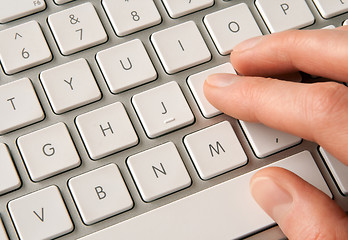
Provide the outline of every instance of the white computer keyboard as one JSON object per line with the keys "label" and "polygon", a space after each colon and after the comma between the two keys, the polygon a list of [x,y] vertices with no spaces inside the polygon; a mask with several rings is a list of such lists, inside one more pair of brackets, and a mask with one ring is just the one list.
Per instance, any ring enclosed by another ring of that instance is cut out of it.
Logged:
{"label": "white computer keyboard", "polygon": [[203,93],[203,83],[208,75],[221,72],[236,73],[229,62],[228,55],[238,43],[251,37],[292,29],[306,28],[311,29],[337,27],[348,23],[348,5],[345,1],[321,0],[233,0],[34,0],[0,1],[0,15],[0,163],[0,240],[11,239],[191,239],[279,239],[285,237],[275,224],[252,199],[248,187],[250,178],[255,171],[269,164],[286,168],[296,173],[323,191],[348,212],[348,167],[344,166],[323,149],[315,144],[261,125],[237,120],[224,115],[207,101]]}

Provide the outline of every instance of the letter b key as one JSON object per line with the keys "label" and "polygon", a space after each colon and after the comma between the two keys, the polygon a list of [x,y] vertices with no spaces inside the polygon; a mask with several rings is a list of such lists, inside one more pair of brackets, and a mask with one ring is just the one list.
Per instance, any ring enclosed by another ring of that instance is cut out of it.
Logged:
{"label": "letter b key", "polygon": [[131,198],[118,168],[115,164],[110,164],[100,168],[73,178],[69,180],[68,184],[84,223],[89,225],[132,208],[133,206],[133,202]]}

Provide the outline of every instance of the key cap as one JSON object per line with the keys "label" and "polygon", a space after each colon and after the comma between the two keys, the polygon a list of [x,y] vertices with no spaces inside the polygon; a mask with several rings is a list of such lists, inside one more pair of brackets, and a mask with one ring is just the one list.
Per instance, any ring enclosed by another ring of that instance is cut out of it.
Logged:
{"label": "key cap", "polygon": [[214,4],[214,0],[202,0],[198,1],[184,0],[163,0],[163,2],[169,14],[172,18],[178,18],[185,15],[198,11],[211,6]]}
{"label": "key cap", "polygon": [[109,88],[112,93],[118,93],[151,81],[157,79],[157,73],[142,43],[139,39],[135,39],[126,43],[98,52],[96,58]]}
{"label": "key cap", "polygon": [[68,233],[72,231],[74,227],[61,195],[57,186],[51,186],[32,193],[9,202],[8,207],[10,213],[20,239],[53,239]]}
{"label": "key cap", "polygon": [[194,117],[179,86],[176,82],[173,81],[133,96],[132,102],[136,111],[147,134],[150,138],[154,138],[188,125],[194,122]]}
{"label": "key cap", "polygon": [[[79,240],[94,240],[101,239],[108,240],[114,239],[116,235],[121,239],[147,239],[160,240],[165,236],[166,240],[183,239],[198,239],[202,240],[221,239],[239,239],[276,224],[259,206],[254,200],[249,190],[249,181],[256,171],[254,171],[230,180],[159,208],[126,221],[112,226],[105,229],[82,238]],[[305,151],[277,162],[270,165],[282,167],[294,172],[307,181],[323,191],[332,198],[332,196],[312,157],[309,152]],[[132,231],[132,229],[137,229],[137,231]]]}
{"label": "key cap", "polygon": [[283,1],[275,0],[256,0],[255,4],[257,7],[268,27],[271,33],[283,31],[291,29],[297,29],[305,27],[309,25],[313,24],[315,19],[306,2],[302,0],[287,0]]}
{"label": "key cap", "polygon": [[334,179],[340,190],[343,195],[348,196],[348,176],[347,174],[348,170],[348,166],[345,165],[321,147],[320,146],[319,150]]}
{"label": "key cap", "polygon": [[5,240],[9,240],[9,239],[4,226],[1,220],[1,217],[0,219],[0,239]]}
{"label": "key cap", "polygon": [[103,0],[102,3],[105,10],[115,31],[118,36],[124,36],[147,28],[161,23],[161,17],[153,1],[154,0],[138,0],[134,1],[114,0]]}
{"label": "key cap", "polygon": [[0,10],[0,23],[6,23],[13,20],[44,10],[46,8],[46,4],[44,0],[17,0],[15,1],[10,1],[2,2]]}
{"label": "key cap", "polygon": [[128,148],[134,146],[138,143],[138,138],[122,103],[117,102],[106,106],[84,114],[80,115],[76,118],[76,124],[84,143],[91,158],[95,160],[99,159],[114,153]]}
{"label": "key cap", "polygon": [[31,21],[5,30],[0,32],[0,60],[5,72],[8,74],[14,74],[49,61],[53,58],[44,36],[38,23],[34,21]]}
{"label": "key cap", "polygon": [[255,20],[248,7],[245,3],[242,3],[237,5],[209,14],[204,18],[204,22],[220,54],[224,55],[229,54],[236,45],[241,42],[249,38],[262,35],[262,34]]}
{"label": "key cap", "polygon": [[328,25],[328,26],[321,28],[324,29],[333,29],[337,28],[333,25]]}
{"label": "key cap", "polygon": [[53,1],[57,4],[64,4],[75,0],[55,0]]}
{"label": "key cap", "polygon": [[91,3],[87,2],[87,3],[82,4],[51,15],[48,18],[48,22],[60,50],[63,55],[69,55],[77,52],[97,45],[103,43],[107,41],[107,35],[102,24],[94,7]]}
{"label": "key cap", "polygon": [[0,110],[1,114],[0,123],[0,135],[2,135],[25,126],[32,124],[41,120],[44,118],[44,114],[31,82],[28,78],[24,78],[19,80],[0,86]]}
{"label": "key cap", "polygon": [[17,143],[23,159],[30,176],[33,181],[39,181],[79,166],[81,162],[67,128],[64,123],[58,123],[53,125],[18,138]]}
{"label": "key cap", "polygon": [[[1,143],[0,144],[0,195],[1,195],[16,189],[20,187],[21,185],[21,181],[17,173],[17,171],[13,163],[12,158],[5,144]],[[0,239],[2,239],[1,236],[1,232],[0,235]]]}
{"label": "key cap", "polygon": [[99,100],[101,97],[101,93],[89,66],[85,59],[79,59],[74,61],[61,65],[45,71],[41,72],[40,79],[54,112],[60,114],[93,102]]}
{"label": "key cap", "polygon": [[151,35],[151,40],[160,59],[167,73],[172,74],[200,64],[208,61],[212,58],[209,50],[200,33],[196,25],[193,21],[189,21],[179,25],[169,28],[162,30]]}
{"label": "key cap", "polygon": [[240,123],[256,156],[260,158],[263,158],[298,144],[303,140],[296,136],[291,135],[268,127],[262,124],[240,121]]}
{"label": "key cap", "polygon": [[110,164],[105,166],[73,178],[69,180],[68,184],[73,197],[83,221],[85,224],[90,225],[102,220],[130,209],[133,207],[133,202],[119,170],[115,164]]}
{"label": "key cap", "polygon": [[149,202],[187,187],[191,185],[191,179],[173,142],[169,142],[164,144],[129,157],[127,160],[127,164],[140,193],[144,201]]}
{"label": "key cap", "polygon": [[200,177],[204,180],[207,180],[231,170],[242,166],[246,164],[248,159],[230,123],[225,121],[215,125],[186,136],[184,140],[185,145],[198,172]]}
{"label": "key cap", "polygon": [[207,78],[209,75],[217,73],[231,73],[235,74],[236,73],[231,64],[230,63],[226,63],[213,68],[212,68],[196,74],[189,76],[187,82],[202,113],[204,117],[209,118],[213,117],[221,113],[221,112],[212,105],[210,103],[206,98],[204,94],[203,87],[204,82]]}
{"label": "key cap", "polygon": [[333,0],[335,1],[329,0],[313,0],[321,15],[325,18],[330,18],[348,11],[348,2],[347,2],[344,0]]}

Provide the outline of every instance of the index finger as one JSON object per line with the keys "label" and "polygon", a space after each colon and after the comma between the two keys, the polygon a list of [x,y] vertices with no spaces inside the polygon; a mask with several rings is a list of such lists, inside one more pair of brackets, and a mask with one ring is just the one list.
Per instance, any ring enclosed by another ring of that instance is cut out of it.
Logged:
{"label": "index finger", "polygon": [[348,26],[335,29],[288,31],[250,39],[236,46],[231,54],[231,63],[237,71],[243,75],[262,76],[271,76],[298,71],[305,72],[309,74],[346,82],[348,81],[348,70],[346,64],[348,53]]}

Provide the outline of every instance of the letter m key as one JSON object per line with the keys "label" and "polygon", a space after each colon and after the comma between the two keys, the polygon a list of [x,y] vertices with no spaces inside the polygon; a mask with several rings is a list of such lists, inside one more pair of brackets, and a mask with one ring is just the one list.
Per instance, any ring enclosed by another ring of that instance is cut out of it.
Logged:
{"label": "letter m key", "polygon": [[214,157],[214,152],[219,155],[220,155],[220,153],[221,149],[224,153],[225,151],[223,147],[218,140],[215,145],[217,146],[215,147],[211,144],[209,144],[209,149],[212,157]]}

